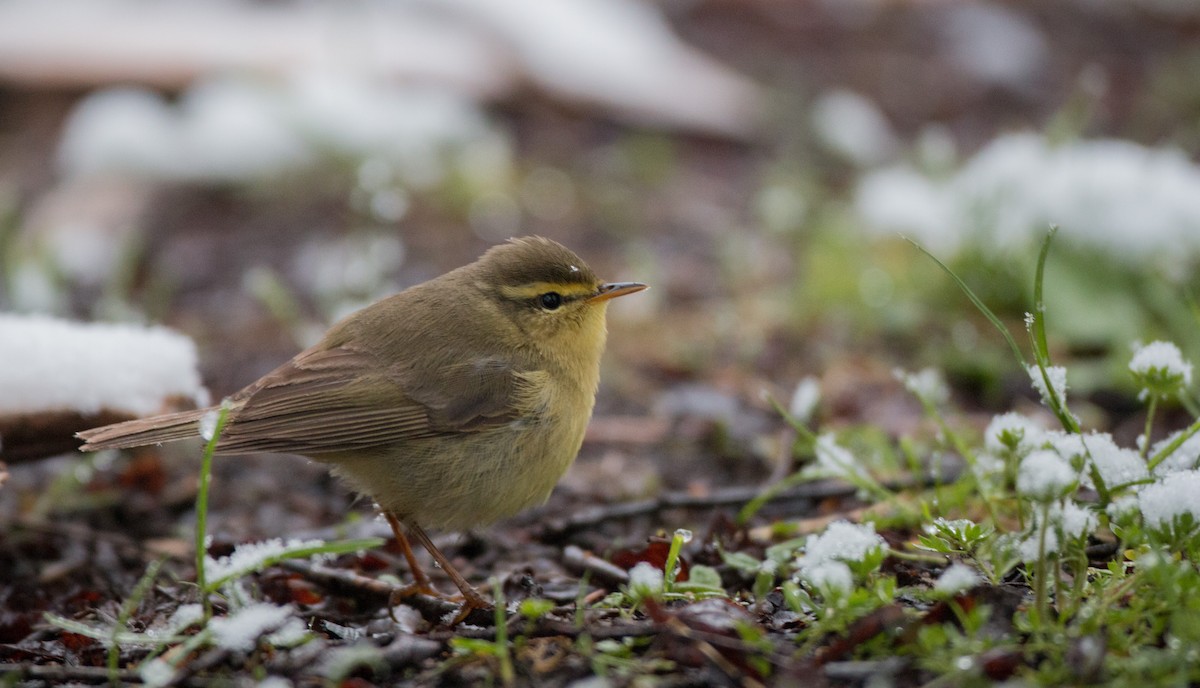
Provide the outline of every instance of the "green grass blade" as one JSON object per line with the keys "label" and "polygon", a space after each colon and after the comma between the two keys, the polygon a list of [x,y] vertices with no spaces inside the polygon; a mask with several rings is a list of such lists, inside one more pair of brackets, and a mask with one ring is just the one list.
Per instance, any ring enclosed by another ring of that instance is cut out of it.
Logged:
{"label": "green grass blade", "polygon": [[208,588],[205,564],[207,515],[209,487],[211,482],[212,460],[222,432],[228,419],[230,406],[224,401],[219,409],[212,435],[208,440],[202,458],[202,463],[196,502],[196,528],[195,539],[197,584],[201,592],[205,623],[211,618],[212,610],[208,595]]}
{"label": "green grass blade", "polygon": [[1045,265],[1053,238],[1057,232],[1057,226],[1051,226],[1042,243],[1040,250],[1035,274],[1033,319],[1030,330],[1034,347],[1034,355],[1039,364],[1048,367],[1050,362],[1045,325],[1045,307],[1043,296]]}
{"label": "green grass blade", "polygon": [[904,238],[920,251],[936,263],[959,287],[973,304],[993,325],[1002,335],[1010,347],[1014,356],[1024,370],[1026,366],[1024,356],[1011,334],[1000,320],[969,287],[969,286],[942,261],[916,241],[906,236]]}
{"label": "green grass blade", "polygon": [[1059,228],[1052,225],[1044,239],[1040,250],[1035,274],[1034,293],[1034,306],[1029,331],[1035,360],[1047,392],[1048,404],[1066,430],[1079,435],[1082,431],[1075,417],[1070,413],[1065,399],[1061,399],[1051,383],[1047,369],[1052,366],[1046,335],[1044,293],[1044,282],[1045,266],[1052,241]]}

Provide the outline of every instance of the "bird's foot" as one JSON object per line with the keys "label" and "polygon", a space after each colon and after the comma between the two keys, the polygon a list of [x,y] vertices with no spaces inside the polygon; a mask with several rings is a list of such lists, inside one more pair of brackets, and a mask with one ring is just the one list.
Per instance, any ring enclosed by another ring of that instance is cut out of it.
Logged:
{"label": "bird's foot", "polygon": [[476,610],[490,610],[494,606],[491,602],[472,587],[469,586],[458,594],[444,593],[436,589],[427,581],[419,581],[394,590],[389,596],[388,607],[389,616],[393,621],[397,621],[393,609],[406,598],[416,595],[423,595],[462,605],[448,625],[455,626],[462,622]]}

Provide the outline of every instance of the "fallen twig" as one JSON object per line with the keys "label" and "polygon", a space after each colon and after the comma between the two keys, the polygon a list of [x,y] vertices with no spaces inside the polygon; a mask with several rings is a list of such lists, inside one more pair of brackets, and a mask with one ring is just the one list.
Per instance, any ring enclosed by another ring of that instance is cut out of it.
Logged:
{"label": "fallen twig", "polygon": [[[301,560],[288,560],[279,563],[281,567],[298,573],[309,579],[335,589],[368,595],[386,604],[392,599],[392,595],[404,588],[381,580],[361,575],[352,571],[331,568]],[[420,594],[412,594],[398,599],[399,603],[417,610],[428,622],[438,623],[459,609],[459,605],[447,600]],[[475,610],[464,620],[468,623],[483,626],[491,623],[491,612],[486,610]]]}
{"label": "fallen twig", "polygon": [[[605,522],[653,515],[668,509],[707,509],[742,505],[759,496],[764,489],[760,486],[746,486],[720,489],[703,495],[678,492],[666,493],[654,499],[603,505],[581,510],[566,518],[548,518],[531,511],[531,517],[542,521],[543,525],[534,527],[535,536],[544,541],[561,539],[577,531],[596,526]],[[801,485],[781,492],[770,499],[769,503],[776,504],[794,501],[806,501],[854,494],[858,489],[846,482],[835,480],[821,480]]]}
{"label": "fallen twig", "polygon": [[626,570],[593,553],[574,545],[569,545],[563,549],[562,562],[567,569],[575,573],[581,574],[588,573],[593,580],[610,585],[620,585],[628,583],[628,574]]}

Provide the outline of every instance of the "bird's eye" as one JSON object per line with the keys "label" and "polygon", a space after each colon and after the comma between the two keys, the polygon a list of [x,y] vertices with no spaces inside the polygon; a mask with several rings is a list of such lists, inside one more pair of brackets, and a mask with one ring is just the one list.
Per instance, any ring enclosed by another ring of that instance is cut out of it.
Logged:
{"label": "bird's eye", "polygon": [[541,294],[538,298],[538,301],[541,307],[547,310],[554,310],[560,307],[562,303],[562,296],[556,292],[549,292]]}

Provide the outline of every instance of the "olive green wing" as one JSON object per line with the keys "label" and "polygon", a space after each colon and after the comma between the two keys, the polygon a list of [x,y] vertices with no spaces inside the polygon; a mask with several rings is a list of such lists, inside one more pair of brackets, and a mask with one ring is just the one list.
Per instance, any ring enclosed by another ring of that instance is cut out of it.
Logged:
{"label": "olive green wing", "polygon": [[522,393],[524,374],[502,360],[488,359],[465,365],[450,365],[413,372],[389,368],[371,353],[345,346],[331,349],[306,351],[234,397],[235,413],[217,445],[221,453],[277,452],[310,455],[359,451],[460,432],[479,431],[515,420]]}

